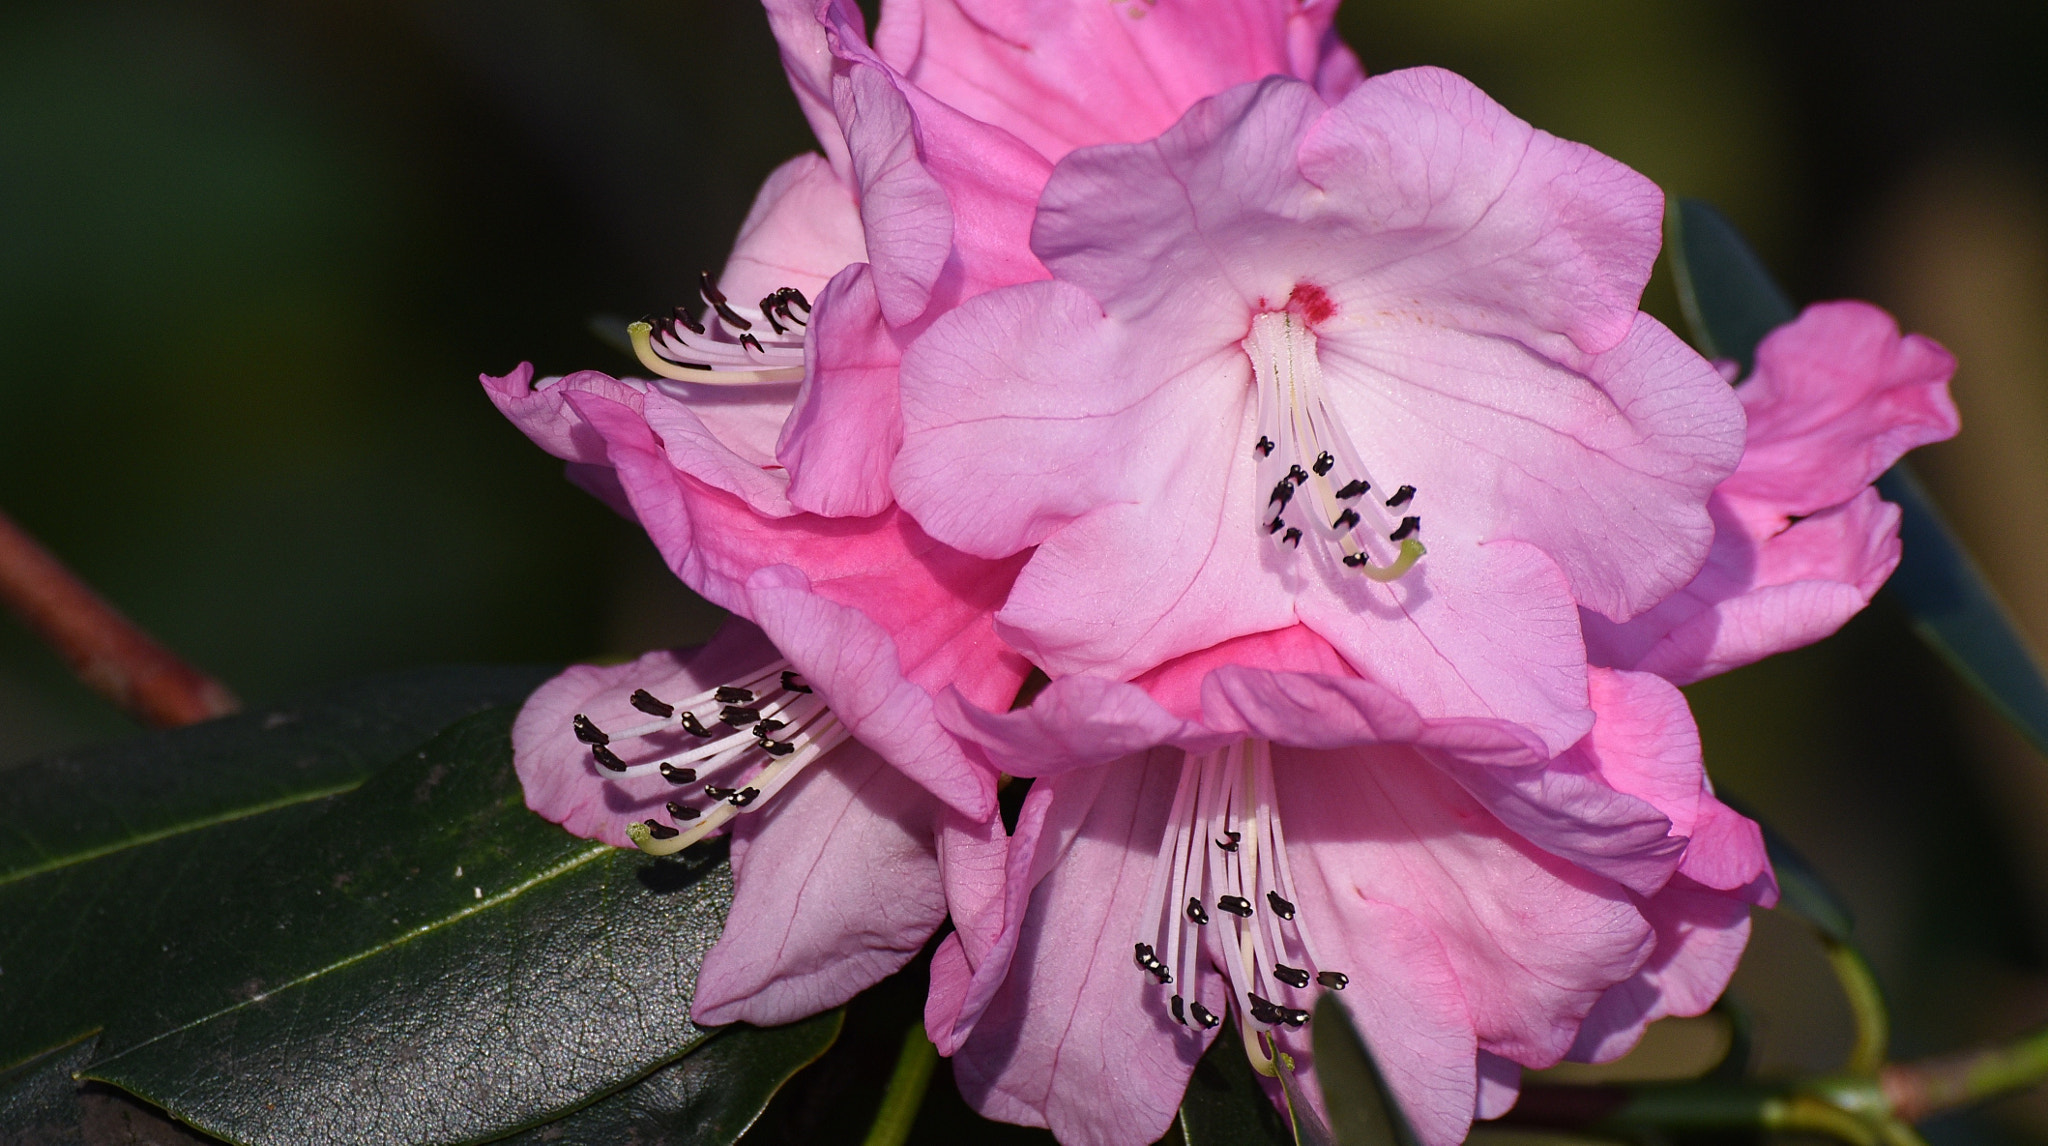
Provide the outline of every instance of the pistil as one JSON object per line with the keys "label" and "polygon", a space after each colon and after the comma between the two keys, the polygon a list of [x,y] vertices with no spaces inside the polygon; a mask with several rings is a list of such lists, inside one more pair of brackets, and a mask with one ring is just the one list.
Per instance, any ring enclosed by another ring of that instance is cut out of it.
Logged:
{"label": "pistil", "polygon": [[[582,713],[573,717],[573,733],[589,748],[598,767],[623,778],[657,773],[676,788],[675,798],[666,803],[669,821],[653,818],[628,824],[625,832],[641,849],[657,856],[676,853],[722,829],[734,816],[758,811],[812,762],[848,739],[849,731],[786,661],[778,661],[730,683],[670,702],[638,688],[629,697],[630,705],[652,719],[618,731],[603,730]],[[672,743],[678,733],[694,742],[680,751],[644,751],[652,737],[663,736]]]}

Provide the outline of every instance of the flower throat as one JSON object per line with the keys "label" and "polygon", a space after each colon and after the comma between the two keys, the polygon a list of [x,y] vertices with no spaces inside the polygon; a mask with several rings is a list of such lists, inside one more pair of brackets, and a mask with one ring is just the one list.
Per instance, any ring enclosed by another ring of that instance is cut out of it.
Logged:
{"label": "flower throat", "polygon": [[1319,289],[1297,285],[1289,309],[1258,314],[1242,344],[1252,363],[1259,399],[1259,436],[1253,447],[1260,490],[1267,495],[1259,509],[1258,526],[1284,554],[1301,549],[1305,540],[1314,558],[1330,568],[1356,571],[1377,582],[1392,582],[1407,573],[1426,552],[1420,539],[1421,517],[1410,512],[1417,491],[1411,484],[1388,490],[1376,485],[1352,442],[1325,400],[1323,379],[1310,320],[1327,316],[1330,304]]}

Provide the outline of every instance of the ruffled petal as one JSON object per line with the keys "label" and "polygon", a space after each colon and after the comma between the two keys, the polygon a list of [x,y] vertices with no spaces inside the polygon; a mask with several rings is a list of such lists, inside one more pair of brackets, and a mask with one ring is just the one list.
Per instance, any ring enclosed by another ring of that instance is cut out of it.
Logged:
{"label": "ruffled petal", "polygon": [[1492,1119],[1500,1117],[1512,1109],[1519,1096],[1521,1067],[1511,1060],[1482,1051],[1478,1056],[1477,1070],[1479,1081],[1477,1099],[1474,1115],[1475,1119]]}
{"label": "ruffled petal", "polygon": [[1025,709],[996,713],[968,703],[955,689],[939,696],[938,715],[948,729],[977,746],[1006,774],[1045,777],[1096,766],[1162,744],[1200,749],[1219,746],[1230,738],[1170,714],[1138,686],[1086,675],[1052,681]]}
{"label": "ruffled petal", "polygon": [[739,1021],[765,1026],[786,1023],[838,1005],[905,965],[923,947],[945,915],[946,903],[933,836],[939,807],[933,798],[859,742],[848,742],[811,765],[757,815],[737,817],[733,831],[734,901],[719,941],[707,955],[698,977],[693,1012],[697,1021],[710,1026]]}
{"label": "ruffled petal", "polygon": [[1569,1054],[1577,1061],[1604,1062],[1618,1058],[1634,1046],[1649,1023],[1668,1016],[1690,1016],[1704,1013],[1722,993],[1740,958],[1750,932],[1749,903],[1733,895],[1702,888],[1681,877],[1640,906],[1657,931],[1656,953],[1634,976],[1608,990],[1589,1013]]}
{"label": "ruffled petal", "polygon": [[872,268],[859,263],[842,271],[816,299],[807,332],[805,377],[776,446],[776,457],[789,472],[788,500],[799,509],[828,516],[863,517],[883,512],[894,502],[887,478],[903,435],[897,375],[902,349],[882,318]]}

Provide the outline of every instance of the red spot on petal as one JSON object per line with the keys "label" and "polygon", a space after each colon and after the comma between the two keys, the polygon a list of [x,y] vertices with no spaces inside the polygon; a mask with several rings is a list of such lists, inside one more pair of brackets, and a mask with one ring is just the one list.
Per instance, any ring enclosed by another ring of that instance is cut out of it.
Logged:
{"label": "red spot on petal", "polygon": [[1288,309],[1299,315],[1308,323],[1312,325],[1327,319],[1335,313],[1335,306],[1323,289],[1311,283],[1298,283],[1289,295]]}

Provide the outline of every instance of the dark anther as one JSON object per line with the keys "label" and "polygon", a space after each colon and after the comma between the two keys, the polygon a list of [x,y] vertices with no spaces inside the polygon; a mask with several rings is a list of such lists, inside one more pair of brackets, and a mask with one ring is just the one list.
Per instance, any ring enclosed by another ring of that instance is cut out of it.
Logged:
{"label": "dark anther", "polygon": [[809,686],[803,683],[799,675],[793,670],[784,670],[781,676],[781,685],[784,690],[807,694],[813,691]]}
{"label": "dark anther", "polygon": [[678,829],[649,818],[644,824],[651,838],[659,840],[673,838],[681,834]]}
{"label": "dark anther", "polygon": [[1296,528],[1288,528],[1282,537],[1282,542],[1288,544],[1298,546],[1302,534],[1300,529]]}
{"label": "dark anther", "polygon": [[691,783],[697,779],[697,771],[692,768],[679,768],[665,761],[660,764],[659,769],[662,776],[672,784],[679,785]]}
{"label": "dark anther", "polygon": [[1420,516],[1409,516],[1403,518],[1398,528],[1389,535],[1389,540],[1397,542],[1410,536],[1420,529]]}
{"label": "dark anther", "polygon": [[792,303],[808,314],[812,309],[807,299],[801,291],[793,287],[783,287],[779,292],[788,302]]}
{"label": "dark anther", "polygon": [[1332,529],[1342,531],[1358,524],[1361,519],[1355,509],[1347,507],[1333,520]]}
{"label": "dark anther", "polygon": [[757,741],[757,746],[769,755],[777,757],[789,755],[795,751],[795,746],[791,743],[783,741],[775,741],[762,736]]}
{"label": "dark anther", "polygon": [[1309,474],[1298,465],[1291,465],[1286,479],[1298,486],[1306,482]]}
{"label": "dark anther", "polygon": [[1361,552],[1348,555],[1342,558],[1343,563],[1347,566],[1355,568],[1361,568],[1369,564],[1370,558],[1368,554]]}
{"label": "dark anther", "polygon": [[1310,1012],[1303,1009],[1280,1007],[1282,1022],[1292,1027],[1299,1028],[1306,1025],[1311,1017]]}
{"label": "dark anther", "polygon": [[1306,988],[1310,981],[1310,974],[1305,970],[1277,964],[1273,969],[1273,977],[1286,984],[1297,989]]}
{"label": "dark anther", "polygon": [[714,699],[721,704],[746,704],[755,699],[755,694],[748,689],[732,686],[721,686],[714,691]]}
{"label": "dark anther", "polygon": [[1284,509],[1291,499],[1294,492],[1294,484],[1283,478],[1275,487],[1269,498],[1269,505],[1277,504]]}
{"label": "dark anther", "polygon": [[713,800],[725,800],[734,795],[736,790],[731,788],[707,785],[703,790],[706,797]]}
{"label": "dark anther", "polygon": [[576,738],[583,743],[594,745],[603,745],[609,743],[609,737],[583,714],[577,714],[571,722]]}
{"label": "dark anther", "polygon": [[621,773],[625,772],[628,767],[623,760],[607,747],[603,745],[592,745],[593,757],[599,765],[610,771]]}
{"label": "dark anther", "polygon": [[1414,486],[1403,484],[1392,496],[1386,500],[1385,505],[1389,507],[1399,507],[1411,500],[1416,491]]}
{"label": "dark anther", "polygon": [[1199,925],[1206,925],[1209,921],[1209,917],[1199,898],[1190,897],[1185,908],[1185,915],[1188,920]]}
{"label": "dark anther", "polygon": [[694,334],[703,335],[706,331],[704,325],[682,307],[678,306],[673,308],[672,323],[681,325],[689,330]]}
{"label": "dark anther", "polygon": [[1218,909],[1243,918],[1249,918],[1254,914],[1254,908],[1250,901],[1242,897],[1236,896],[1223,896],[1218,899]]}
{"label": "dark anther", "polygon": [[765,349],[756,337],[750,333],[743,333],[740,337],[739,341],[744,346],[749,346],[757,352],[765,354]]}
{"label": "dark anther", "polygon": [[711,734],[693,713],[686,711],[680,715],[680,723],[683,729],[691,735],[700,738],[709,738]]}
{"label": "dark anther", "polygon": [[1313,463],[1311,468],[1316,476],[1326,476],[1334,466],[1335,460],[1331,453],[1325,451],[1320,453]]}
{"label": "dark anther", "polygon": [[674,801],[668,801],[665,806],[670,815],[675,819],[681,821],[691,820],[699,817],[701,813],[697,808]]}
{"label": "dark anther", "polygon": [[1254,1021],[1271,1026],[1278,1025],[1282,1020],[1282,1008],[1270,1001],[1256,994],[1249,994],[1251,1016]]}
{"label": "dark anther", "polygon": [[779,294],[771,294],[761,299],[758,308],[763,314],[776,334],[781,335],[786,333],[785,328],[776,320],[775,315],[780,298]]}
{"label": "dark anther", "polygon": [[720,718],[723,723],[735,728],[743,727],[760,719],[760,711],[756,708],[738,705],[727,705],[721,709]]}
{"label": "dark anther", "polygon": [[1280,516],[1276,515],[1274,519],[1266,525],[1266,529],[1269,534],[1279,533],[1284,526],[1284,521]]}
{"label": "dark anther", "polygon": [[638,689],[630,696],[629,703],[636,709],[650,715],[661,718],[671,717],[675,711],[673,707],[659,700],[643,689]]}
{"label": "dark anther", "polygon": [[1316,975],[1316,982],[1325,987],[1336,990],[1342,990],[1348,985],[1349,979],[1344,973],[1332,971],[1323,971]]}
{"label": "dark anther", "polygon": [[1226,838],[1215,841],[1218,847],[1227,852],[1237,852],[1242,833],[1234,831],[1225,831]]}
{"label": "dark anther", "polygon": [[1351,499],[1362,495],[1370,489],[1369,483],[1362,480],[1353,480],[1338,490],[1335,495],[1338,499]]}
{"label": "dark anther", "polygon": [[1219,1025],[1221,1020],[1200,1002],[1195,1002],[1190,1005],[1189,1010],[1196,1023],[1205,1029],[1212,1029]]}
{"label": "dark anther", "polygon": [[700,271],[700,292],[707,302],[716,305],[726,302],[726,298],[712,282],[707,271]]}
{"label": "dark anther", "polygon": [[1266,898],[1275,915],[1284,920],[1291,921],[1295,918],[1296,912],[1295,905],[1282,897],[1275,891],[1268,890]]}
{"label": "dark anther", "polygon": [[759,788],[747,787],[735,793],[729,797],[729,803],[738,808],[743,808],[754,802],[760,795]]}
{"label": "dark anther", "polygon": [[1269,437],[1261,436],[1255,444],[1254,449],[1255,454],[1260,457],[1269,457],[1276,446]]}
{"label": "dark anther", "polygon": [[1138,966],[1152,975],[1162,985],[1172,983],[1172,977],[1165,965],[1156,957],[1156,952],[1152,946],[1143,942],[1135,944],[1135,960]]}
{"label": "dark anther", "polygon": [[1184,1011],[1184,1000],[1180,995],[1176,994],[1170,998],[1169,1009],[1170,1013],[1174,1020],[1181,1025],[1186,1026],[1187,1020]]}
{"label": "dark anther", "polygon": [[755,736],[765,737],[786,727],[788,722],[772,718],[764,718],[754,726],[753,731]]}

